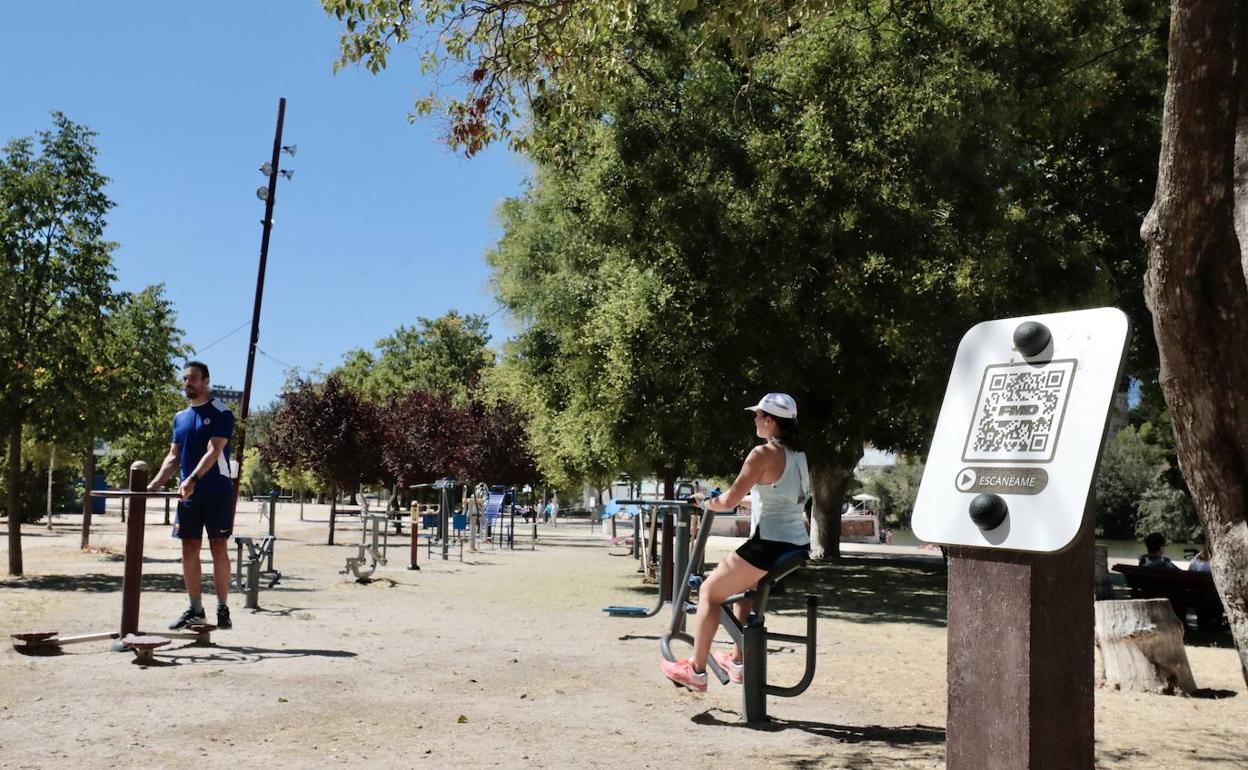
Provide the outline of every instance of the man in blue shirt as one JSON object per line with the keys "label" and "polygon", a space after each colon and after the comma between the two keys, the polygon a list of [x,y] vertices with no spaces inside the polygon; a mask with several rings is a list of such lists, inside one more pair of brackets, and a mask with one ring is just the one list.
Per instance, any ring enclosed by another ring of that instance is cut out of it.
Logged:
{"label": "man in blue shirt", "polygon": [[233,530],[233,479],[229,442],[234,426],[234,416],[224,402],[211,397],[208,366],[198,361],[190,361],[184,367],[182,379],[189,406],[174,416],[171,448],[149,486],[150,491],[157,491],[180,465],[179,504],[172,536],[181,539],[183,574],[191,605],[169,628],[177,629],[206,621],[201,596],[201,568],[200,553],[206,530],[213,561],[213,581],[218,600],[217,627],[225,630],[232,627],[227,601],[230,582],[230,561],[227,541]]}

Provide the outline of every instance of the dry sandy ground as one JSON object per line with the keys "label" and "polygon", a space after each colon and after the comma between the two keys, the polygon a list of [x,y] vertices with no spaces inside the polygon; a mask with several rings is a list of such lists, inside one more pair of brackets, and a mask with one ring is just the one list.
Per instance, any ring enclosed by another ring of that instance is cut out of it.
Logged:
{"label": "dry sandy ground", "polygon": [[[367,586],[339,574],[351,546],[324,547],[324,512],[308,510],[319,522],[300,523],[294,506],[279,510],[277,566],[286,575],[279,587],[261,593],[262,612],[250,613],[234,598],[235,629],[214,634],[211,647],[178,643],[159,654],[157,666],[141,667],[101,643],[79,645],[54,658],[21,654],[7,645],[0,651],[0,767],[312,767],[366,764],[371,767],[708,768],[943,768],[945,711],[943,585],[938,562],[909,575],[907,567],[845,570],[843,585],[830,584],[819,624],[819,671],[810,690],[798,699],[769,699],[774,723],[762,730],[741,726],[738,684],[697,695],[670,686],[658,672],[658,640],[667,618],[612,619],[599,610],[608,603],[644,604],[652,595],[621,548],[610,548],[565,525],[546,533],[536,551],[486,551],[446,561],[422,559],[421,572],[407,572],[407,537],[394,539],[390,564]],[[1232,692],[1222,699],[1164,697],[1097,690],[1097,762],[1105,768],[1240,768],[1248,766],[1248,700],[1232,649],[1189,646],[1187,652],[1199,686]],[[4,631],[57,630],[67,634],[114,630],[119,620],[121,560],[123,528],[109,515],[92,541],[106,552],[80,553],[72,516],[53,533],[31,526],[24,540],[27,577],[0,582],[0,626]],[[148,524],[142,626],[159,630],[185,606],[175,545],[160,524]],[[800,676],[801,654],[790,646],[777,643],[769,662],[773,682],[790,683]],[[796,597],[768,623],[774,631],[803,632]],[[260,534],[258,515],[239,513],[239,534]],[[909,596],[889,596],[892,585],[908,585]]]}

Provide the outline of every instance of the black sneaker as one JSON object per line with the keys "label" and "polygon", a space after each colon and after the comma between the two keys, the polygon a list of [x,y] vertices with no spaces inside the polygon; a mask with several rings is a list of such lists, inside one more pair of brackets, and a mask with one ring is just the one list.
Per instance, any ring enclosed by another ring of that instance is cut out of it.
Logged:
{"label": "black sneaker", "polygon": [[167,627],[171,630],[176,630],[181,629],[193,624],[205,623],[205,615],[203,609],[188,608],[180,617]]}
{"label": "black sneaker", "polygon": [[232,623],[228,606],[224,605],[218,605],[217,610],[217,629],[227,630],[232,628]]}

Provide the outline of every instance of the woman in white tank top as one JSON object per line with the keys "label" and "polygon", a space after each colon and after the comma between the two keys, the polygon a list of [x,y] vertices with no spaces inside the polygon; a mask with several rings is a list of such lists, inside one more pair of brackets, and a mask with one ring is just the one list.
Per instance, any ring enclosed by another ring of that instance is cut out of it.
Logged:
{"label": "woman in white tank top", "polygon": [[[730,596],[755,587],[781,556],[797,549],[810,549],[804,514],[805,501],[810,495],[809,473],[797,426],[797,408],[793,397],[783,393],[767,393],[758,404],[746,409],[753,412],[756,435],[765,441],[750,452],[733,484],[722,495],[702,501],[702,508],[720,512],[730,511],[747,500],[751,511],[751,535],[745,544],[722,560],[699,588],[698,610],[691,630],[694,637],[693,657],[673,662],[661,660],[661,669],[670,680],[696,691],[706,691],[706,661],[719,621],[719,605]],[[716,653],[716,659],[734,681],[741,681],[741,649]],[[735,604],[735,614],[743,623],[751,608],[747,600]]]}

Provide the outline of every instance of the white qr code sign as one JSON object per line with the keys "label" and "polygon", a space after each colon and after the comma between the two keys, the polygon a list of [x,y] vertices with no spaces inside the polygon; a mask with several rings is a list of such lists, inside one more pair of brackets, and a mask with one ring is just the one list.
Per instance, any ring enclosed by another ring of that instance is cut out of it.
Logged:
{"label": "white qr code sign", "polygon": [[[1043,552],[1059,551],[1070,544],[1080,529],[1126,347],[1128,323],[1124,313],[1111,307],[1089,310],[997,320],[978,324],[965,334],[958,349],[913,512],[913,529],[920,539],[936,543]],[[983,494],[1004,500],[1006,512],[999,524],[985,528],[969,516],[970,502]],[[1015,331],[1026,322],[1042,324],[1051,338],[1044,350],[1020,352],[1015,345]]]}

